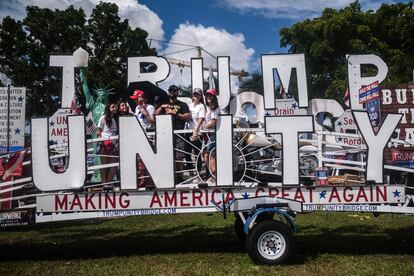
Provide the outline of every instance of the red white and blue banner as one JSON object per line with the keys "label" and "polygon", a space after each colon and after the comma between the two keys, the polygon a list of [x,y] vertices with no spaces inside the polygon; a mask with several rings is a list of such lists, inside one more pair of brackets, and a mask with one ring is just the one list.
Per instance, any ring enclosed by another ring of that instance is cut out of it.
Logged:
{"label": "red white and blue banner", "polygon": [[164,210],[158,214],[169,213],[172,208],[175,213],[216,211],[216,206],[229,205],[235,199],[244,199],[267,196],[293,200],[301,202],[310,206],[314,205],[337,204],[367,204],[400,203],[405,201],[405,191],[403,186],[395,185],[377,185],[375,186],[318,186],[282,187],[266,187],[231,189],[222,189],[216,188],[204,189],[163,190],[139,192],[134,191],[85,193],[71,193],[49,194],[37,196],[37,212],[66,212],[89,211],[136,210]]}

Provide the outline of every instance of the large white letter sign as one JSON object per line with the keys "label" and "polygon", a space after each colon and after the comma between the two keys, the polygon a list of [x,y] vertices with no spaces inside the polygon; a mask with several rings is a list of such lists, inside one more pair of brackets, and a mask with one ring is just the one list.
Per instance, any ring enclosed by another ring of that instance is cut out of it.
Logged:
{"label": "large white letter sign", "polygon": [[191,78],[192,90],[195,88],[199,88],[203,90],[203,59],[201,58],[191,58]]}
{"label": "large white letter sign", "polygon": [[137,154],[139,154],[154,182],[157,188],[174,188],[174,156],[172,120],[170,115],[156,115],[156,147],[154,151],[147,137],[145,132],[135,116],[121,117],[119,119],[120,170],[120,175],[121,189],[137,189],[137,177],[136,160]]}
{"label": "large white letter sign", "polygon": [[392,114],[388,113],[385,119],[382,124],[380,129],[376,136],[373,130],[367,111],[353,111],[352,113],[356,120],[359,130],[365,141],[367,145],[368,151],[367,155],[366,176],[366,181],[374,181],[377,183],[384,183],[383,174],[383,151],[392,135],[400,120],[403,114]]}
{"label": "large white letter sign", "polygon": [[72,99],[75,92],[75,88],[74,69],[75,65],[73,55],[50,55],[49,63],[51,67],[62,67],[62,83],[61,106],[63,108],[70,108]]}
{"label": "large white letter sign", "polygon": [[308,95],[305,62],[305,58],[304,54],[280,54],[278,55],[262,55],[261,58],[262,63],[263,83],[265,107],[267,109],[275,109],[274,80],[273,69],[277,69],[281,83],[287,94],[288,92],[292,69],[296,67],[297,77],[299,107],[308,107]]}
{"label": "large white letter sign", "polygon": [[247,103],[251,103],[255,106],[256,110],[256,121],[264,122],[264,109],[263,96],[261,95],[256,92],[250,91],[246,91],[248,92],[242,92],[237,94],[237,96],[232,99],[230,103],[230,112],[231,114],[235,114],[236,117],[239,116],[244,113],[243,108],[243,104]]}
{"label": "large white letter sign", "polygon": [[218,101],[220,108],[222,111],[222,113],[226,113],[224,111],[229,104],[230,100],[231,93],[230,84],[230,69],[229,65],[230,57],[228,56],[221,56],[217,58],[218,78],[218,83],[219,93],[217,96]]}
{"label": "large white letter sign", "polygon": [[299,166],[298,162],[299,152],[299,139],[298,134],[301,133],[314,131],[313,116],[301,115],[297,115],[295,116],[273,116],[265,117],[265,130],[266,134],[281,134],[283,147],[282,152],[283,178],[282,185],[299,185]]}
{"label": "large white letter sign", "polygon": [[83,187],[86,176],[86,161],[85,124],[83,116],[68,116],[68,126],[69,160],[69,164],[65,172],[61,173],[52,172],[49,162],[48,144],[49,140],[48,129],[49,124],[48,119],[44,118],[32,119],[31,124],[32,131],[31,135],[32,143],[32,172],[34,185],[41,191],[49,191],[60,190],[77,189]]}
{"label": "large white letter sign", "polygon": [[217,137],[216,141],[217,169],[217,186],[226,186],[233,185],[233,166],[232,168],[233,160],[233,155],[232,138],[233,140],[232,115],[219,115],[217,128],[216,135]]}
{"label": "large white letter sign", "polygon": [[[164,80],[168,77],[170,70],[170,66],[168,62],[164,57],[147,56],[145,57],[128,57],[128,84],[132,82],[149,81],[156,85],[159,82]],[[141,72],[141,63],[155,64],[156,68],[155,72]]]}
{"label": "large white letter sign", "polygon": [[[218,90],[219,94],[217,96],[219,106],[223,114],[225,108],[229,105],[231,93],[230,84],[230,70],[229,63],[230,57],[226,56],[222,56],[217,58],[217,66],[218,74],[217,72],[218,80]],[[192,89],[199,88],[203,89],[203,82],[204,78],[203,71],[203,58],[191,58],[191,75]]]}
{"label": "large white letter sign", "polygon": [[[388,72],[388,68],[384,61],[379,57],[375,55],[370,54],[368,55],[347,55],[348,65],[348,74],[350,101],[350,105],[352,110],[359,110],[363,109],[363,105],[359,103],[359,89],[366,85],[370,84],[376,81],[380,83],[386,78]],[[377,66],[378,72],[376,76],[366,77],[362,77],[361,64],[367,64]]]}

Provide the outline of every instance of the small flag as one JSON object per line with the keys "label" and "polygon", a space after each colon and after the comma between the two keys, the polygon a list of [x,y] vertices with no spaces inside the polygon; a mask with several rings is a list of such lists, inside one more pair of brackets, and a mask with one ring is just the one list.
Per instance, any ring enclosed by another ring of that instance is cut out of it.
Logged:
{"label": "small flag", "polygon": [[79,105],[78,106],[77,96],[76,98],[76,94],[75,92],[71,101],[71,103],[70,110],[71,114],[75,115],[79,115],[83,113],[82,112]]}
{"label": "small flag", "polygon": [[87,135],[92,135],[95,131],[97,129],[97,125],[94,122],[92,118],[92,114],[93,113],[89,112],[86,118],[86,131]]}
{"label": "small flag", "polygon": [[350,95],[349,90],[347,87],[344,93],[343,100],[344,104],[348,107],[350,107]]}
{"label": "small flag", "polygon": [[284,98],[286,93],[285,92],[284,87],[283,89],[283,85],[281,85],[280,88],[279,95]]}

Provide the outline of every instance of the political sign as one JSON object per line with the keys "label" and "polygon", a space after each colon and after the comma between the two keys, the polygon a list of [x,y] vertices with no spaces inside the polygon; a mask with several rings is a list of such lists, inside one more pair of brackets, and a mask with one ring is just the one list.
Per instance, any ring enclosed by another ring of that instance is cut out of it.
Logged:
{"label": "political sign", "polygon": [[24,146],[25,111],[26,93],[26,88],[22,87],[1,87],[0,90],[0,153],[11,152],[22,150]]}

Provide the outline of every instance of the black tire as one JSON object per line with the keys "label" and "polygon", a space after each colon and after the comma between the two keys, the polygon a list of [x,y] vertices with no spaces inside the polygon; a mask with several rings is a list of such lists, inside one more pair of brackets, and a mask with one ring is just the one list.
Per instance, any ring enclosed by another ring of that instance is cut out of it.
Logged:
{"label": "black tire", "polygon": [[234,229],[236,236],[241,242],[245,242],[246,238],[246,236],[244,232],[244,225],[239,215],[236,214],[235,224],[234,225]]}
{"label": "black tire", "polygon": [[279,221],[270,220],[266,220],[256,224],[249,233],[246,243],[248,253],[250,257],[256,264],[275,265],[288,263],[293,255],[295,244],[292,230],[285,224]]}

